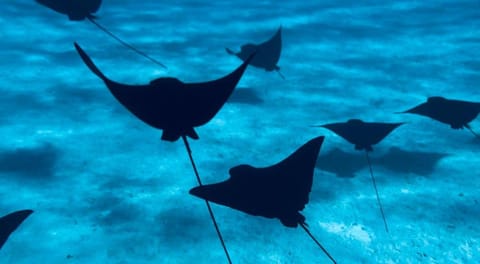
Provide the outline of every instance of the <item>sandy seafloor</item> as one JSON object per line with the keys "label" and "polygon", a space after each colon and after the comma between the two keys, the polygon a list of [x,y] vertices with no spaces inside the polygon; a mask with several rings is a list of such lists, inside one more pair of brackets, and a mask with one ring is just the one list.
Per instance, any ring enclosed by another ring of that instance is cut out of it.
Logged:
{"label": "sandy seafloor", "polygon": [[[227,179],[229,168],[244,163],[265,167],[278,162],[308,140],[319,135],[327,136],[319,157],[309,203],[303,211],[312,232],[340,263],[480,263],[480,142],[467,130],[453,130],[448,126],[419,116],[394,114],[423,102],[427,97],[436,95],[465,100],[480,101],[480,4],[479,0],[421,1],[169,1],[105,0],[98,14],[100,23],[168,66],[165,70],[124,48],[86,21],[74,22],[31,1],[5,1],[0,7],[0,92],[0,215],[26,207],[36,210],[10,238],[0,252],[0,263],[227,263],[203,201],[187,193],[196,183],[183,143],[160,141],[160,132],[138,121],[112,97],[102,82],[87,69],[74,50],[72,43],[77,40],[108,77],[127,83],[146,83],[155,78],[169,75],[187,82],[211,80],[228,73],[240,64],[240,60],[225,53],[225,46],[237,50],[243,43],[264,41],[283,25],[283,52],[279,64],[287,80],[283,80],[275,73],[249,67],[232,98],[211,122],[197,129],[201,139],[191,143],[203,182],[212,183]],[[278,220],[255,217],[222,206],[212,205],[234,263],[330,263],[302,229],[285,228]],[[379,212],[364,155],[332,132],[309,125],[346,121],[351,118],[382,122],[407,122],[374,148],[371,158],[390,231],[386,234]],[[480,132],[480,118],[470,124]]]}

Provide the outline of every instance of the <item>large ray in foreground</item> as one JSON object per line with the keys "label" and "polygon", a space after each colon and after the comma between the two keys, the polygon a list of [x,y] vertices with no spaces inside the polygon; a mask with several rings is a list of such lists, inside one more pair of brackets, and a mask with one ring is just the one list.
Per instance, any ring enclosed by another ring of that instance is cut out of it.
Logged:
{"label": "large ray in foreground", "polygon": [[84,62],[93,73],[103,80],[110,91],[119,102],[138,118],[147,124],[155,128],[163,130],[162,139],[169,141],[175,141],[184,136],[188,136],[195,139],[199,138],[194,128],[203,125],[212,119],[225,103],[235,88],[241,78],[253,55],[231,73],[217,80],[197,83],[184,83],[175,78],[160,78],[153,80],[148,84],[140,85],[131,85],[119,83],[109,79],[99,70],[90,58],[76,42],[75,47]]}
{"label": "large ray in foreground", "polygon": [[190,194],[206,200],[233,208],[254,216],[261,216],[269,218],[278,218],[286,227],[295,227],[301,225],[334,263],[335,261],[309,232],[305,225],[305,217],[300,212],[308,202],[312,184],[315,165],[324,137],[322,136],[311,140],[305,144],[284,160],[272,166],[263,168],[258,168],[248,165],[240,165],[230,169],[230,178],[223,182],[196,187],[190,190]]}
{"label": "large ray in foreground", "polygon": [[0,218],[0,249],[1,249],[11,234],[11,233],[15,231],[19,226],[33,211],[31,210],[21,210],[9,214],[4,216]]}
{"label": "large ray in foreground", "polygon": [[242,45],[241,50],[237,53],[228,48],[226,48],[227,53],[231,54],[236,56],[244,61],[248,59],[253,52],[257,52],[255,58],[251,61],[251,65],[256,67],[261,68],[267,71],[277,71],[283,79],[284,77],[280,72],[280,67],[277,65],[280,58],[282,47],[282,36],[281,38],[282,27],[279,27],[276,33],[268,40],[262,43],[258,44],[254,44],[250,43]]}

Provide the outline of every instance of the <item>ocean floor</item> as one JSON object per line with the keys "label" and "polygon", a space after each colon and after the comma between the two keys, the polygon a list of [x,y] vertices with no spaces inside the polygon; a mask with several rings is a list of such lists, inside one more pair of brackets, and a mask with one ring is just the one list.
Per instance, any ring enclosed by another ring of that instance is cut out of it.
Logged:
{"label": "ocean floor", "polygon": [[[309,203],[303,211],[310,230],[339,263],[480,263],[480,140],[467,130],[454,130],[446,125],[421,116],[396,114],[423,102],[431,95],[480,102],[480,4],[479,0],[412,1],[264,1],[165,1],[105,0],[97,14],[100,23],[125,40],[168,66],[164,69],[126,49],[87,21],[73,21],[32,1],[18,0],[1,5],[0,56],[0,123],[0,216],[26,207],[35,211],[10,238],[0,252],[0,263],[115,263],[227,263],[204,202],[187,192],[197,185],[184,145],[179,141],[173,143],[159,140],[161,133],[138,120],[115,100],[102,82],[87,69],[72,46],[75,40],[85,49],[103,72],[113,80],[134,84],[148,83],[153,78],[172,76],[189,83],[216,79],[235,69],[242,61],[224,52],[226,47],[236,50],[246,42],[263,42],[282,26],[283,48],[279,65],[285,81],[277,74],[249,66],[230,100],[210,123],[196,129],[201,139],[190,143],[203,183],[213,183],[228,179],[228,169],[242,163],[262,167],[277,163],[310,139],[324,134],[326,138],[319,156]],[[278,220],[252,216],[223,206],[211,204],[234,263],[329,263],[328,259],[301,228],[286,228]],[[385,232],[364,154],[340,137],[325,129],[311,125],[346,121],[352,117],[371,122],[407,122],[376,146],[371,154],[372,164],[390,232]],[[470,124],[480,134],[479,118]]]}

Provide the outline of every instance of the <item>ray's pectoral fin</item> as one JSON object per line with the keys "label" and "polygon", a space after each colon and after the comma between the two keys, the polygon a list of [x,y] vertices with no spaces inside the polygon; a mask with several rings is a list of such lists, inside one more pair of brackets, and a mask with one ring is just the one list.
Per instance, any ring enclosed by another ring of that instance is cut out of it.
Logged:
{"label": "ray's pectoral fin", "polygon": [[64,13],[64,15],[67,11],[67,9],[65,5],[58,1],[52,0],[35,0],[35,2],[53,10],[60,13]]}
{"label": "ray's pectoral fin", "polygon": [[33,213],[33,210],[28,209],[26,210],[22,210],[11,213],[0,218],[0,250],[11,234],[13,232],[17,229],[20,225],[29,215]]}
{"label": "ray's pectoral fin", "polygon": [[74,43],[75,49],[76,49],[83,61],[92,72],[99,77],[104,81],[107,81],[108,79],[98,68],[93,62],[91,59],[81,47],[75,42]]}

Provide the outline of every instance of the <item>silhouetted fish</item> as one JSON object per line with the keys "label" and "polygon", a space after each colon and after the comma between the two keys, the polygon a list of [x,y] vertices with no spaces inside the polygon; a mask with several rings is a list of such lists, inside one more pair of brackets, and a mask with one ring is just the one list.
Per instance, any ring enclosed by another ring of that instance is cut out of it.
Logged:
{"label": "silhouetted fish", "polygon": [[372,146],[378,143],[397,127],[404,123],[387,123],[365,122],[361,120],[357,119],[351,119],[346,122],[342,123],[333,123],[324,125],[314,126],[317,127],[323,127],[328,129],[340,136],[349,142],[355,145],[355,150],[360,150],[373,151]]}
{"label": "silhouetted fish", "polygon": [[310,141],[301,147],[287,158],[275,165],[264,168],[256,168],[249,165],[240,165],[230,169],[230,178],[226,181],[220,183],[200,186],[190,190],[190,193],[201,198],[233,208],[253,215],[271,218],[278,218],[286,226],[291,227],[295,227],[300,223],[305,223],[305,217],[299,213],[305,206],[308,202],[308,197],[311,189],[315,165],[324,137],[319,137]]}
{"label": "silhouetted fish", "polygon": [[253,55],[235,70],[231,73],[219,79],[212,81],[200,83],[184,83],[175,78],[160,78],[153,80],[148,84],[142,85],[132,85],[122,84],[111,80],[104,75],[94,64],[85,52],[84,52],[76,42],[75,47],[82,59],[92,72],[103,80],[107,87],[117,100],[138,118],[154,128],[163,130],[162,139],[169,141],[176,141],[182,136],[188,136],[195,139],[199,138],[194,128],[202,125],[210,121],[225,103],[233,91],[243,74]]}
{"label": "silhouetted fish", "polygon": [[281,35],[282,27],[279,28],[275,35],[270,39],[260,44],[253,44],[249,43],[241,46],[241,51],[237,53],[228,48],[226,48],[227,53],[234,55],[238,57],[244,61],[254,52],[256,52],[256,57],[249,63],[253,66],[264,69],[267,71],[277,71],[284,80],[284,76],[279,72],[280,68],[277,64],[280,58],[282,46],[282,40]]}
{"label": "silhouetted fish", "polygon": [[1,249],[9,237],[11,233],[15,231],[18,227],[33,211],[31,210],[20,210],[22,211],[17,211],[4,216],[0,218],[0,249]]}
{"label": "silhouetted fish", "polygon": [[429,97],[426,102],[400,113],[410,113],[425,116],[443,123],[450,125],[454,129],[468,128],[475,136],[479,137],[470,127],[469,123],[477,117],[480,112],[480,103],[465,101],[448,99],[438,96]]}
{"label": "silhouetted fish", "polygon": [[316,126],[317,127],[323,127],[328,129],[347,140],[349,142],[355,145],[355,150],[365,150],[367,160],[373,185],[376,193],[377,200],[385,226],[385,229],[388,233],[388,227],[381,202],[379,197],[375,179],[372,168],[370,159],[368,153],[369,151],[373,151],[372,145],[377,144],[396,128],[404,123],[376,123],[364,122],[358,119],[351,119],[343,123],[335,123]]}
{"label": "silhouetted fish", "polygon": [[256,168],[249,165],[241,165],[231,168],[229,172],[230,178],[224,182],[196,187],[190,190],[190,194],[209,201],[227,206],[234,209],[242,211],[248,214],[270,218],[278,218],[286,227],[296,227],[300,224],[328,256],[335,262],[328,253],[309,232],[305,225],[305,217],[299,211],[303,210],[305,206],[308,202],[312,184],[315,164],[324,138],[323,136],[311,140],[305,144],[284,160],[272,166],[263,168]]}

